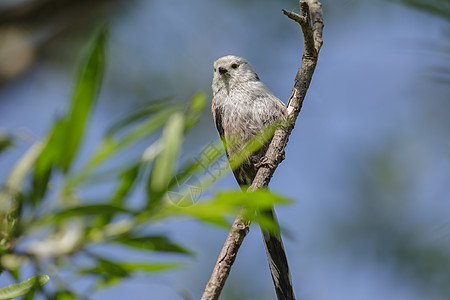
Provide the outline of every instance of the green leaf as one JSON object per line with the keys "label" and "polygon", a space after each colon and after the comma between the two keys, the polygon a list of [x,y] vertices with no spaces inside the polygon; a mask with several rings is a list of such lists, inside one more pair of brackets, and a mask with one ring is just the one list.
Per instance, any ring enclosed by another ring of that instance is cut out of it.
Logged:
{"label": "green leaf", "polygon": [[[221,140],[218,140],[209,144],[195,157],[191,160],[184,163],[182,167],[179,168],[176,175],[170,183],[169,185],[169,189],[178,188],[177,186],[180,182],[184,182],[193,176],[197,177],[197,174],[204,179],[195,183],[195,187],[202,191],[208,188],[213,183],[228,173],[230,169],[227,157],[225,155],[223,144]],[[176,191],[181,195],[189,195],[191,186],[186,186],[186,190]]]}
{"label": "green leaf", "polygon": [[[2,188],[0,192],[0,216],[8,213],[16,204],[9,202],[15,199],[17,194],[20,193],[24,180],[26,176],[31,170],[34,164],[43,151],[44,145],[40,142],[36,142],[20,159],[14,166],[6,179]],[[1,216],[0,219],[1,222]]]}
{"label": "green leaf", "polygon": [[31,171],[36,161],[43,150],[44,146],[42,142],[36,142],[20,159],[14,166],[7,177],[0,191],[0,226],[2,233],[0,240],[0,251],[10,243],[19,234],[18,228],[20,228],[20,214],[23,201],[22,187],[26,177]]}
{"label": "green leaf", "polygon": [[107,274],[111,276],[125,277],[129,275],[129,272],[123,267],[118,263],[113,261],[102,258],[97,257],[97,265],[91,268],[84,268],[79,270],[80,273],[84,274],[88,273],[95,274]]}
{"label": "green leaf", "polygon": [[239,191],[219,192],[213,202],[216,203],[228,203],[234,205],[245,205],[252,209],[261,210],[270,209],[273,205],[278,204],[287,204],[292,203],[292,200],[275,194],[266,189],[261,189],[253,192],[244,193]]}
{"label": "green leaf", "polygon": [[53,297],[50,299],[55,300],[75,300],[77,299],[77,295],[71,291],[64,290],[62,291],[57,291]]}
{"label": "green leaf", "polygon": [[229,156],[230,167],[234,170],[239,166],[252,154],[257,151],[262,147],[269,141],[271,140],[276,130],[283,125],[283,121],[277,121],[267,126],[250,140],[240,147],[239,143],[241,139],[238,135],[235,139],[233,136],[227,138],[227,145],[228,149],[236,148],[236,144],[233,145],[233,143],[238,143],[239,147],[233,154]]}
{"label": "green leaf", "polygon": [[97,100],[102,81],[106,61],[105,50],[107,39],[107,31],[106,27],[102,27],[98,32],[91,43],[90,48],[85,59],[86,61],[79,72],[72,98],[71,105],[65,123],[64,134],[65,132],[65,142],[62,146],[62,154],[60,162],[64,171],[67,171],[75,155],[81,141],[84,132],[87,119],[93,106]]}
{"label": "green leaf", "polygon": [[206,93],[204,92],[197,92],[192,98],[186,112],[185,130],[187,131],[191,129],[197,122],[200,115],[204,108],[206,103],[207,103],[208,97]]}
{"label": "green leaf", "polygon": [[30,290],[26,295],[25,294],[22,300],[33,300],[34,298],[36,289],[34,289]]}
{"label": "green leaf", "polygon": [[96,267],[90,268],[80,269],[79,272],[83,274],[87,274],[106,275],[105,277],[117,277],[121,278],[130,276],[132,272],[140,270],[148,272],[162,271],[175,268],[182,264],[175,262],[164,263],[156,262],[151,263],[147,262],[121,262],[119,263],[104,259],[100,259]]}
{"label": "green leaf", "polygon": [[187,215],[209,223],[224,227],[229,227],[230,223],[227,221],[227,217],[234,216],[238,213],[239,209],[236,205],[232,205],[227,203],[219,203],[212,201],[207,201],[203,202],[199,202],[189,206],[189,205],[184,206],[179,204],[168,207],[166,212],[170,215]]}
{"label": "green leaf", "polygon": [[6,299],[10,299],[16,297],[24,295],[36,288],[44,285],[49,281],[50,277],[47,275],[40,274],[32,277],[27,280],[17,284],[13,284],[1,289],[0,290],[0,300]]}
{"label": "green leaf", "polygon": [[115,283],[126,277],[131,276],[135,271],[153,272],[162,271],[172,269],[180,266],[182,263],[172,262],[163,263],[147,262],[114,262],[110,260],[93,255],[96,260],[96,265],[91,268],[81,268],[78,272],[82,274],[90,274],[99,276],[101,278],[97,284],[97,288],[101,288],[107,285]]}
{"label": "green leaf", "polygon": [[130,272],[138,271],[151,272],[155,272],[164,271],[176,268],[178,268],[183,265],[183,263],[177,262],[168,262],[164,263],[158,262],[128,262],[126,263],[122,263],[120,264],[122,267]]}
{"label": "green leaf", "polygon": [[13,137],[0,131],[0,152],[2,152],[13,145],[13,141],[14,141]]}
{"label": "green leaf", "polygon": [[116,134],[128,126],[136,122],[160,112],[170,107],[179,105],[179,103],[171,103],[171,97],[167,97],[160,99],[156,100],[152,100],[152,101],[141,106],[134,108],[132,112],[129,113],[124,117],[118,121],[115,122],[107,131],[106,135],[111,136]]}
{"label": "green leaf", "polygon": [[125,268],[118,263],[99,257],[95,257],[96,261],[96,266],[89,268],[82,268],[77,271],[81,274],[90,274],[99,276],[101,278],[97,284],[97,288],[100,288],[110,284],[116,283],[123,278],[129,276],[130,274]]}
{"label": "green leaf", "polygon": [[210,223],[225,227],[230,226],[226,219],[229,217],[234,217],[239,211],[241,207],[246,206],[248,214],[244,216],[246,219],[261,222],[262,226],[270,230],[278,226],[270,218],[264,215],[255,215],[254,212],[258,210],[262,211],[272,209],[273,205],[278,204],[287,204],[292,202],[291,200],[271,193],[267,190],[257,190],[257,191],[245,193],[239,191],[223,192],[219,193],[212,199],[208,201],[204,201],[185,206],[177,205],[173,205],[167,209],[167,214],[177,214],[188,215]]}
{"label": "green leaf", "polygon": [[120,181],[114,194],[111,201],[112,204],[121,205],[125,196],[128,194],[134,185],[139,174],[142,165],[141,161],[124,170],[120,175]]}
{"label": "green leaf", "polygon": [[87,51],[83,56],[81,65],[76,80],[69,110],[66,114],[56,121],[49,135],[44,149],[36,164],[33,182],[35,196],[42,198],[46,190],[51,171],[56,166],[60,167],[64,172],[67,172],[77,152],[83,136],[89,114],[97,99],[103,77],[105,62],[105,50],[107,35],[107,30],[104,25],[96,33],[91,41]]}
{"label": "green leaf", "polygon": [[[280,231],[279,225],[273,213],[273,206],[276,204],[287,204],[292,203],[292,200],[275,194],[266,189],[262,189],[251,192],[229,192],[219,193],[216,198],[216,201],[221,202],[230,202],[236,205],[244,204],[247,209],[244,217],[245,219],[257,222],[261,228],[270,232],[272,234]],[[255,214],[255,211],[260,213]]]}
{"label": "green leaf", "polygon": [[172,105],[158,112],[143,122],[133,128],[127,133],[123,137],[119,138],[113,135],[107,135],[88,163],[85,169],[90,169],[97,165],[126,147],[127,147],[142,139],[147,137],[154,133],[163,127],[169,117],[179,109],[180,105]]}
{"label": "green leaf", "polygon": [[53,214],[47,218],[55,222],[63,220],[68,218],[84,216],[99,216],[104,215],[109,216],[120,213],[125,213],[132,214],[133,212],[127,209],[120,206],[109,204],[91,204],[85,205],[78,206],[61,211]]}
{"label": "green leaf", "polygon": [[163,131],[162,138],[162,145],[163,149],[160,155],[157,157],[150,176],[147,190],[150,200],[154,200],[152,204],[149,200],[149,205],[154,205],[167,190],[170,182],[174,174],[175,165],[182,142],[183,138],[184,122],[184,116],[180,113],[174,113],[169,119]]}
{"label": "green leaf", "polygon": [[[235,150],[233,154],[227,158],[224,154],[224,149],[222,141],[219,140],[206,146],[195,160],[182,167],[180,172],[176,176],[176,181],[172,181],[169,189],[173,188],[174,184],[181,181],[186,177],[195,174],[203,173],[198,183],[198,188],[201,190],[205,190],[229,172],[230,168],[233,169],[240,165],[250,155],[259,149],[271,139],[276,129],[284,124],[280,122],[276,122],[268,126],[249,141]],[[232,147],[233,138],[231,135],[228,145],[231,149]],[[240,140],[237,137],[235,141]]]}
{"label": "green leaf", "polygon": [[128,236],[122,236],[115,238],[110,241],[118,243],[128,246],[140,249],[157,251],[168,252],[174,252],[179,253],[190,254],[192,253],[179,245],[171,241],[168,237],[159,235],[160,236],[135,236],[132,235]]}

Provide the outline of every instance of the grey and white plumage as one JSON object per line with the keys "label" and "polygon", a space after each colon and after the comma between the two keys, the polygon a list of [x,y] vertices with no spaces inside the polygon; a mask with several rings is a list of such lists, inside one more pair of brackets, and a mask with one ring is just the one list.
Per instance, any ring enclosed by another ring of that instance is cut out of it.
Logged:
{"label": "grey and white plumage", "polygon": [[[212,85],[213,94],[212,107],[213,118],[219,134],[223,141],[229,158],[247,142],[273,122],[287,117],[286,107],[267,87],[260,79],[248,61],[241,57],[230,55],[219,58],[214,64],[214,75]],[[278,299],[295,299],[293,292],[287,260],[280,234],[275,232],[271,234],[263,230],[263,236],[270,268]],[[251,185],[256,175],[259,165],[267,150],[270,140],[254,153],[250,153],[246,160],[232,171],[238,183],[242,187]],[[276,217],[273,209],[262,212],[276,222]]]}
{"label": "grey and white plumage", "polygon": [[[212,111],[215,123],[221,137],[224,141],[229,156],[258,133],[275,121],[286,117],[286,108],[282,101],[275,96],[260,79],[248,61],[241,57],[229,55],[220,58],[214,62],[214,75],[212,85],[213,94]],[[266,144],[253,154],[249,156],[245,162],[234,170],[235,177],[241,186],[251,184],[257,172],[257,165],[266,152],[268,144]]]}

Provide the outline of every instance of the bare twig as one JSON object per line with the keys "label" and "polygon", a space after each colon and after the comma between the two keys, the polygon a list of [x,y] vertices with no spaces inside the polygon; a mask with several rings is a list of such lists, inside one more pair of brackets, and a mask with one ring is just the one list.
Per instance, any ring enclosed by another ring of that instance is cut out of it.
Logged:
{"label": "bare twig", "polygon": [[[320,2],[316,0],[300,0],[300,14],[289,11],[283,10],[284,14],[298,23],[302,29],[304,40],[304,52],[302,58],[302,64],[297,73],[294,86],[287,105],[289,120],[288,125],[275,131],[274,136],[266,153],[265,163],[260,167],[254,180],[248,191],[253,191],[263,187],[267,187],[273,174],[279,163],[283,160],[284,152],[289,136],[293,129],[311,81],[317,62],[319,52],[322,45],[322,38],[323,22]],[[219,256],[210,279],[207,284],[205,291],[201,299],[206,300],[218,299],[221,291],[227,278],[240,246],[247,232],[249,222],[243,218],[244,214],[240,213],[235,221]],[[294,299],[292,294],[292,298],[281,298],[278,289],[277,293],[278,299]],[[313,22],[311,26],[311,16]]]}

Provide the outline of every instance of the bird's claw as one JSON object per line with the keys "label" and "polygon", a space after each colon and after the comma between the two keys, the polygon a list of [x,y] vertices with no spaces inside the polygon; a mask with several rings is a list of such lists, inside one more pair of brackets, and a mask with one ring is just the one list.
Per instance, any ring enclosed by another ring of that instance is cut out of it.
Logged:
{"label": "bird's claw", "polygon": [[263,156],[258,163],[256,163],[253,165],[257,168],[259,168],[263,166],[268,166],[270,165],[269,160],[267,157],[268,156]]}
{"label": "bird's claw", "polygon": [[[275,164],[269,161],[268,157],[267,156],[263,156],[258,163],[256,163],[253,165],[257,168],[259,168],[263,166],[271,168],[276,166],[275,165]],[[278,163],[279,163],[284,160],[285,156],[285,152],[283,149],[283,151],[278,159],[279,160]]]}

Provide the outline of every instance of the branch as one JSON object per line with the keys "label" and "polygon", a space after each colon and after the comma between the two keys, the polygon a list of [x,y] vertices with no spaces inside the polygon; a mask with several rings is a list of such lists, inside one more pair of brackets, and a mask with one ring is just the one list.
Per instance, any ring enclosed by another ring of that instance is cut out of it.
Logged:
{"label": "branch", "polygon": [[[251,191],[267,186],[275,170],[284,157],[284,151],[290,135],[294,127],[312,78],[318,59],[318,54],[323,43],[322,38],[323,22],[321,10],[321,3],[316,0],[312,0],[304,1],[300,0],[301,15],[291,11],[282,10],[284,14],[298,23],[302,29],[304,40],[304,52],[302,56],[302,63],[295,78],[295,83],[289,99],[287,106],[289,122],[287,127],[276,130],[270,145],[266,153],[265,164],[261,166],[252,184],[249,189]],[[314,22],[311,27],[310,12],[310,7]]]}
{"label": "branch", "polygon": [[220,253],[218,259],[202,296],[201,300],[214,300],[218,299],[227,278],[230,272],[231,267],[234,262],[238,251],[248,231],[250,223],[244,217],[246,210],[243,208],[235,220],[230,231],[228,236]]}
{"label": "branch", "polygon": [[[248,191],[254,191],[263,187],[267,187],[274,172],[278,165],[284,159],[284,150],[297,118],[302,106],[306,93],[308,89],[316,66],[319,52],[323,42],[322,40],[323,22],[321,10],[321,3],[316,0],[300,0],[300,14],[289,11],[283,9],[283,13],[301,26],[304,39],[304,52],[302,58],[302,63],[295,78],[295,83],[287,105],[288,113],[288,122],[287,126],[276,130],[265,156],[264,164],[260,167],[254,180]],[[227,278],[240,246],[247,233],[249,224],[248,220],[243,219],[244,214],[242,210],[234,222],[231,230],[223,247],[201,299],[204,300],[211,300],[218,299]],[[311,26],[311,17],[313,23]]]}

